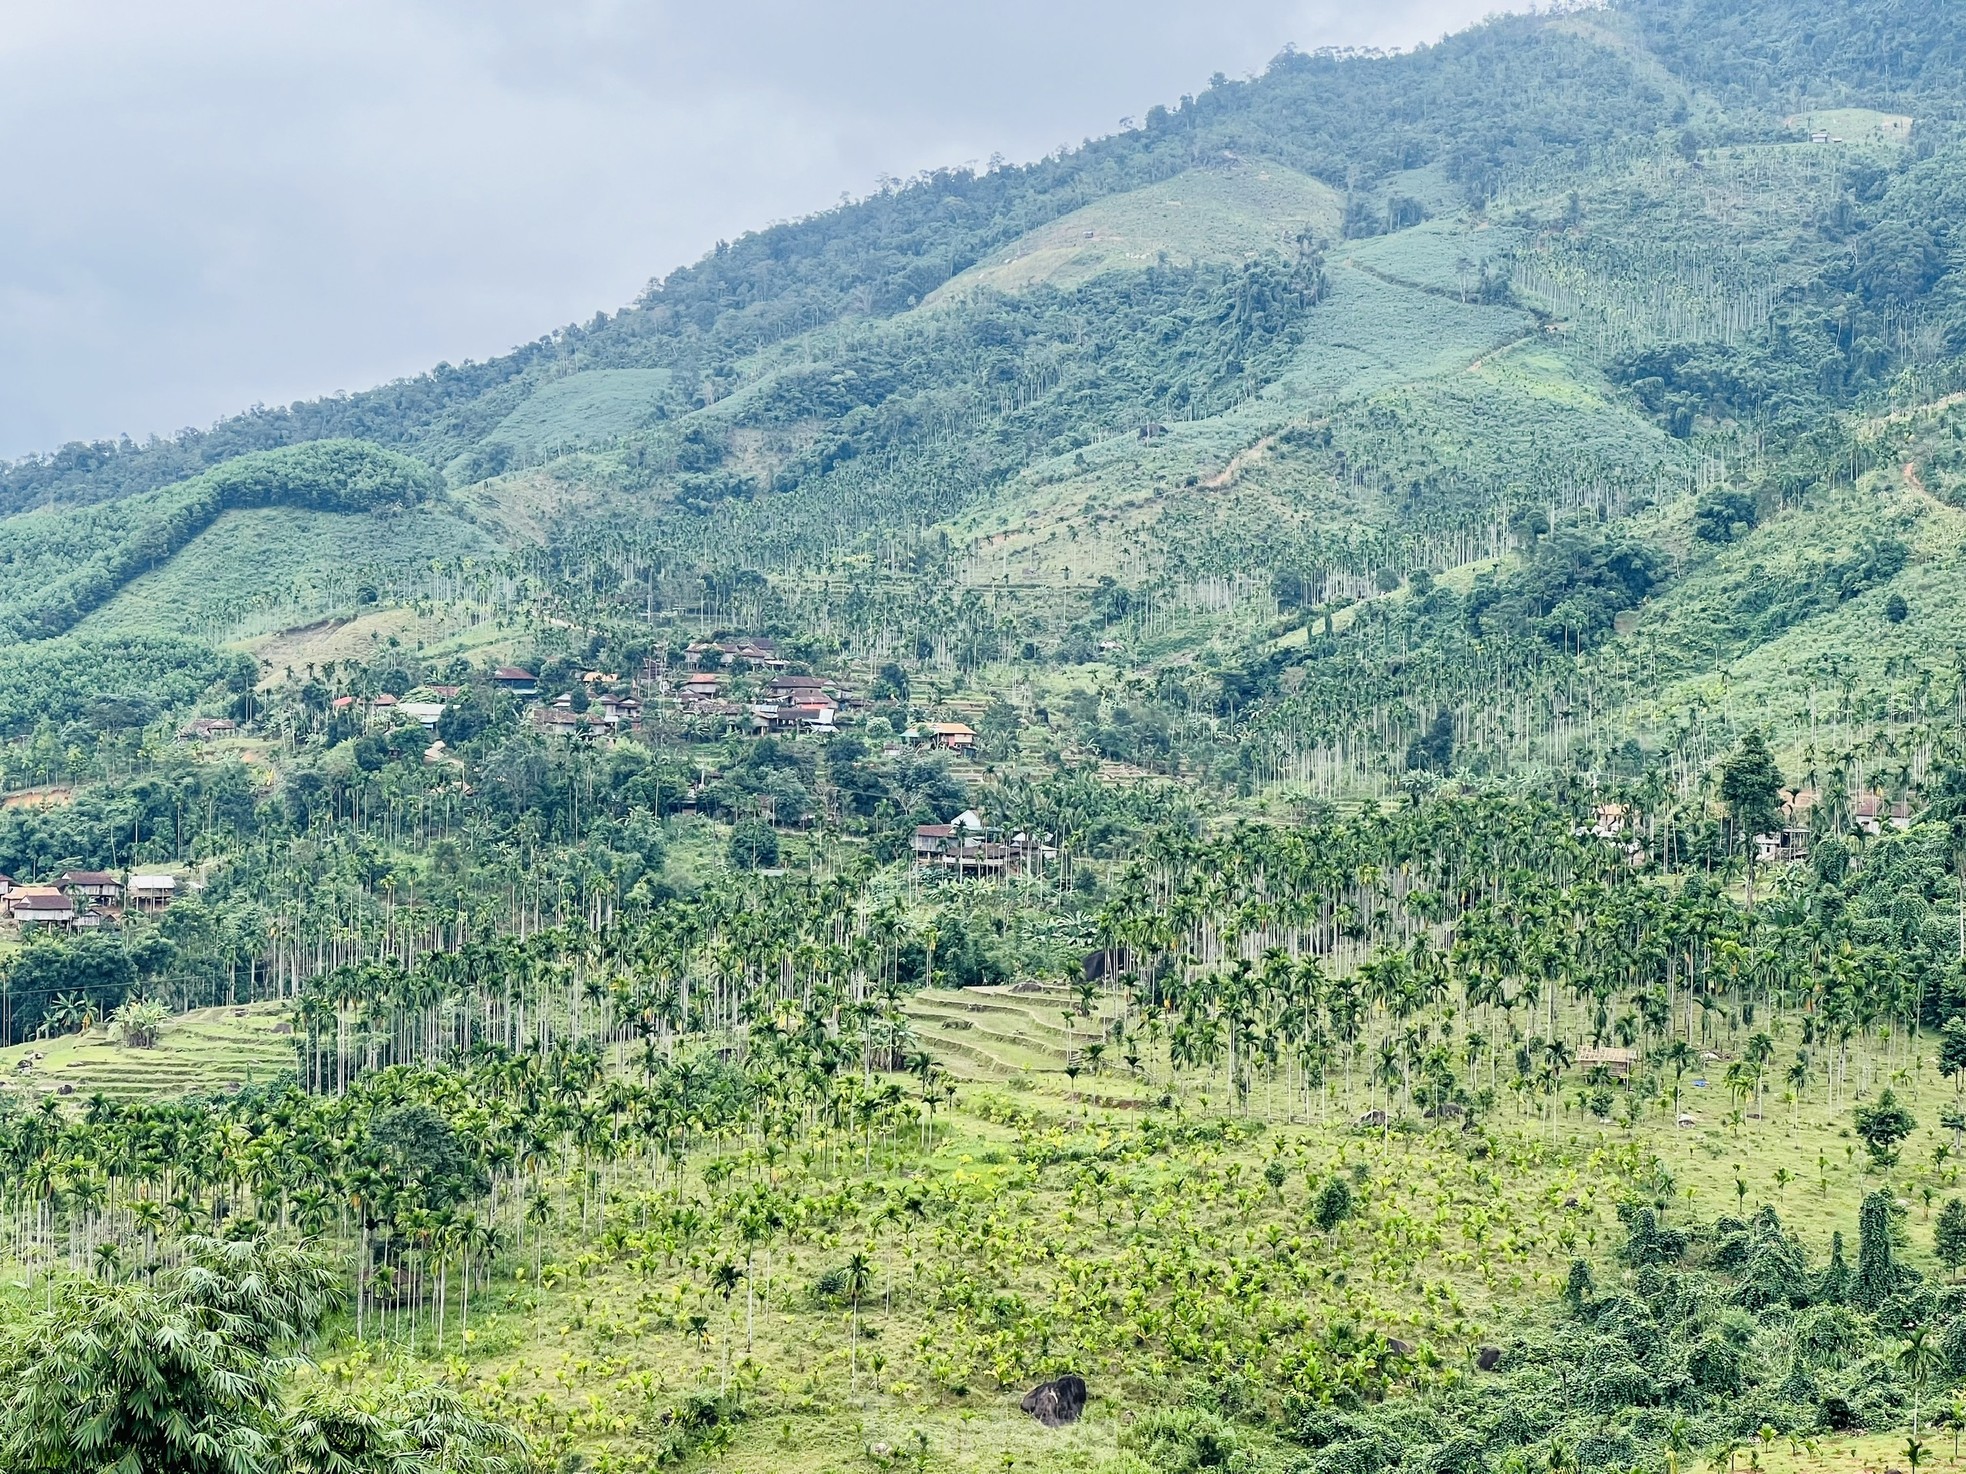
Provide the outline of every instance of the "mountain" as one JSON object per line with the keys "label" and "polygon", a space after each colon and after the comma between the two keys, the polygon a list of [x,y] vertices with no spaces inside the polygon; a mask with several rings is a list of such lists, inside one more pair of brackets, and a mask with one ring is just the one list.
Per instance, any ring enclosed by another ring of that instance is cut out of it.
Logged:
{"label": "mountain", "polygon": [[[1451,711],[1466,753],[1493,772],[1571,762],[1574,708],[1594,733],[1656,754],[1729,709],[1704,692],[1743,660],[1786,669],[1865,630],[1878,650],[1944,650],[1955,640],[1952,482],[1905,467],[1951,454],[1966,333],[1966,87],[1943,6],[1630,0],[1497,20],[1399,56],[1282,53],[1264,74],[1153,109],[1141,127],[1023,167],[939,171],[813,218],[746,235],[651,286],[636,302],[513,351],[364,393],[254,412],[164,441],[71,446],[0,470],[0,541],[26,595],[3,595],[16,640],[42,643],[124,631],[199,647],[271,641],[280,630],[416,602],[439,567],[535,577],[585,618],[706,607],[700,589],[763,574],[762,617],[786,632],[822,620],[847,659],[895,643],[956,674],[1022,653],[1069,665],[1116,636],[1130,664],[1200,682],[1220,728],[1197,757],[1307,770],[1339,746],[1371,745],[1343,786],[1383,789],[1434,711]],[[211,498],[213,470],[319,443],[390,466],[418,491],[371,509],[313,502],[287,517]],[[837,602],[901,571],[940,592],[868,618]],[[1775,702],[1791,740],[1819,682],[1808,678]],[[1497,692],[1536,711],[1505,736],[1491,719]],[[1880,632],[1873,617],[1903,579],[1910,617]]]}
{"label": "mountain", "polygon": [[1711,1466],[1797,1474],[1937,1461],[1921,1432],[1966,1424],[1966,1094],[1966,68],[1943,0],[1634,0],[1495,20],[1407,55],[1298,55],[1150,113],[1142,127],[1024,167],[942,172],[720,247],[636,301],[498,358],[141,445],[72,446],[0,475],[0,1467],[378,1471],[1067,1470],[1104,1474],[1557,1474]]}

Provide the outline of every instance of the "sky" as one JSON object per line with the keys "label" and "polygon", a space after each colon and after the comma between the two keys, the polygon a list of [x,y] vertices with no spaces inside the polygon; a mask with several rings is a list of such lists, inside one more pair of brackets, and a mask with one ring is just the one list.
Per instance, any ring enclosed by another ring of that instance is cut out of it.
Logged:
{"label": "sky", "polygon": [[1203,88],[1211,74],[1250,75],[1286,45],[1412,46],[1482,18],[1497,0],[720,0],[0,0],[0,151],[8,186],[0,214],[0,459],[49,450],[70,440],[168,434],[249,407],[368,387],[445,362],[484,357],[631,300],[646,283],[740,232],[824,208],[930,166],[1036,158]]}

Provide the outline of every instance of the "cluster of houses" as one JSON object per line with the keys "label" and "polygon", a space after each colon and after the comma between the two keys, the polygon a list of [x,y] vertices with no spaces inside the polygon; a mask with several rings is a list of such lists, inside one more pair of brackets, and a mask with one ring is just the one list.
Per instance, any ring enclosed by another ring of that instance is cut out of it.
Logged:
{"label": "cluster of houses", "polygon": [[[746,736],[831,734],[850,719],[860,699],[835,679],[798,673],[769,637],[744,636],[689,644],[685,652],[686,669],[673,671],[660,659],[650,661],[639,677],[624,683],[618,674],[596,670],[580,673],[577,688],[542,697],[538,675],[523,667],[508,665],[490,671],[490,684],[528,704],[527,719],[538,733],[566,739],[588,739],[641,729],[645,714],[644,698],[661,700],[687,718],[701,719]],[[411,721],[434,735],[449,705],[462,694],[461,686],[422,685],[401,696],[387,691],[367,697],[345,694],[332,699],[333,712],[361,718],[368,727],[383,727]],[[927,745],[962,754],[977,747],[977,732],[960,720],[919,723],[900,735],[903,745]],[[239,726],[227,718],[199,717],[180,730],[182,740],[204,742],[235,735]],[[436,741],[425,754],[428,761],[444,761],[443,744]]]}
{"label": "cluster of houses", "polygon": [[94,928],[118,919],[130,911],[151,915],[165,910],[177,896],[178,878],[162,873],[131,873],[122,879],[107,871],[65,871],[50,884],[24,885],[0,874],[0,904],[16,927],[79,930]]}
{"label": "cluster of houses", "polygon": [[[1828,827],[1834,833],[1839,826],[1821,824],[1819,812],[1825,801],[1815,789],[1795,789],[1783,802],[1781,827],[1754,837],[1756,864],[1773,865],[1807,860],[1813,835]],[[1903,831],[1911,827],[1913,812],[1910,801],[1866,790],[1850,796],[1842,830],[1875,838],[1887,829]],[[1641,817],[1633,805],[1609,802],[1598,805],[1589,833],[1602,840],[1630,846],[1635,859],[1643,856],[1640,843]]]}
{"label": "cluster of houses", "polygon": [[835,682],[808,675],[775,673],[751,701],[735,699],[728,676],[716,670],[695,670],[668,684],[678,709],[687,716],[720,719],[748,729],[753,735],[808,732],[826,734],[836,731],[843,709],[852,697]]}
{"label": "cluster of houses", "polygon": [[925,824],[916,827],[911,844],[913,862],[919,867],[950,871],[959,876],[990,877],[1056,857],[1057,851],[1041,837],[1020,832],[1009,835],[987,824],[975,810],[965,810],[947,824]]}
{"label": "cluster of houses", "polygon": [[[1755,837],[1757,863],[1774,864],[1807,860],[1812,833],[1827,825],[1819,825],[1817,811],[1823,807],[1823,799],[1815,790],[1796,790],[1784,803],[1781,829]],[[1850,832],[1876,837],[1888,829],[1903,831],[1911,828],[1913,813],[1910,801],[1864,790],[1851,796],[1845,822]]]}

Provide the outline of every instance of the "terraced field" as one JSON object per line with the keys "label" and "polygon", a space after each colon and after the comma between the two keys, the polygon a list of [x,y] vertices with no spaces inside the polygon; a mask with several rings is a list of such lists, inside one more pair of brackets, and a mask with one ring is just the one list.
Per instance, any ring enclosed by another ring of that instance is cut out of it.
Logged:
{"label": "terraced field", "polygon": [[1112,1014],[1102,999],[1089,1017],[1078,1016],[1076,995],[1059,983],[1034,981],[994,987],[922,990],[908,999],[905,1008],[919,1044],[958,1077],[983,1081],[1005,1081],[1036,1076],[1071,1099],[1114,1109],[1139,1105],[1146,1095],[1139,1083],[1129,1079],[1109,1040],[1101,1059],[1088,1052],[1107,1038],[1105,1024]]}
{"label": "terraced field", "polygon": [[239,1008],[209,1008],[174,1017],[165,1025],[155,1049],[124,1048],[101,1029],[0,1049],[0,1095],[39,1097],[55,1093],[82,1103],[97,1092],[112,1099],[163,1098],[214,1092],[271,1080],[294,1070],[293,1048],[285,1029],[285,1010],[278,1005],[262,1004]]}

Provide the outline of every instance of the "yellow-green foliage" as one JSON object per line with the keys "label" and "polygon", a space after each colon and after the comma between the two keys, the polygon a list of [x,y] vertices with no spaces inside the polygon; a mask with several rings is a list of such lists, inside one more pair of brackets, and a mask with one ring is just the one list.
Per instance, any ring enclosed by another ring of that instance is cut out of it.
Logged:
{"label": "yellow-green foliage", "polygon": [[1256,254],[1294,251],[1298,235],[1308,233],[1327,240],[1337,232],[1343,209],[1331,187],[1279,164],[1248,160],[1233,166],[1190,169],[1162,183],[1113,195],[1071,213],[1001,249],[931,294],[928,306],[955,301],[981,288],[1015,292],[1040,283],[1065,288],[1113,270],[1141,270],[1158,264],[1187,265],[1202,261],[1237,262]]}
{"label": "yellow-green foliage", "polygon": [[36,1099],[51,1093],[82,1103],[98,1092],[113,1099],[144,1101],[230,1089],[252,1083],[265,1084],[294,1072],[294,1053],[283,1010],[276,1005],[259,1004],[243,1007],[211,1007],[176,1016],[166,1021],[153,1048],[135,1049],[120,1043],[107,1022],[86,1032],[61,1035],[0,1050],[0,1088],[16,1098]]}

